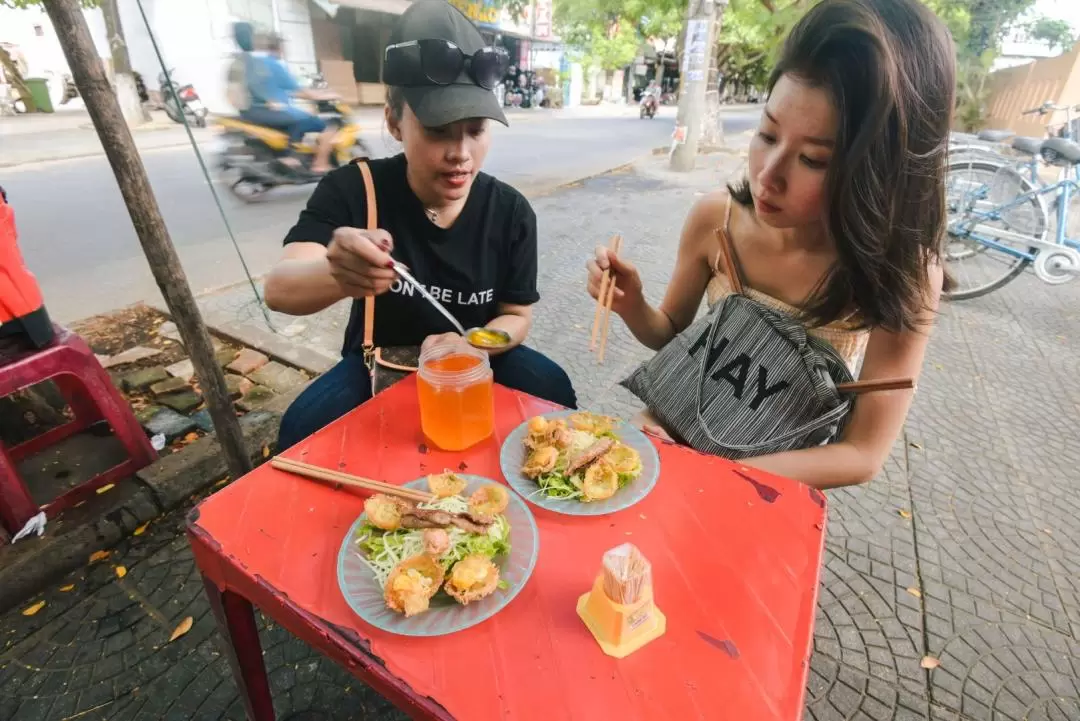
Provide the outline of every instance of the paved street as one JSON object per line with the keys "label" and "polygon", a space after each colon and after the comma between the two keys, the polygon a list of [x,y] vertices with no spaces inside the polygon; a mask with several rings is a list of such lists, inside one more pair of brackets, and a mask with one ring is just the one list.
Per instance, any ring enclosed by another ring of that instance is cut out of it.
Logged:
{"label": "paved street", "polygon": [[[807,721],[1076,721],[1080,716],[1080,455],[1075,428],[1080,404],[1080,283],[1051,288],[1026,275],[990,297],[944,308],[907,427],[881,477],[865,487],[830,493],[828,535],[806,702]],[[79,719],[242,719],[228,668],[213,643],[213,626],[177,515],[154,523],[144,536],[127,541],[107,560],[68,578],[42,596],[47,606],[30,618],[14,610],[0,618],[0,718],[21,721]],[[583,261],[593,244],[621,231],[628,254],[642,269],[650,299],[659,299],[669,274],[683,216],[698,195],[732,175],[733,160],[712,155],[696,173],[675,179],[657,161],[561,190],[534,201],[541,224],[541,305],[531,343],[563,362],[576,382],[583,403],[598,410],[629,414],[637,405],[614,383],[647,355],[614,321],[607,364],[598,367],[586,349],[592,306],[582,290]],[[306,710],[308,719],[402,719],[363,686],[278,628],[264,629],[264,642],[279,719]],[[196,619],[191,633],[167,645],[170,631],[188,614]],[[941,662],[933,671],[919,665],[927,655]],[[112,568],[120,563],[128,573],[121,580]]]}
{"label": "paved street", "polygon": [[[65,322],[137,302],[160,298],[105,158],[99,157],[0,170],[0,178],[17,213],[22,253],[41,283],[51,314]],[[512,114],[510,129],[499,128],[485,169],[529,194],[627,163],[669,141],[675,108],[664,108],[656,120],[638,120],[635,108],[604,107]],[[244,280],[242,267],[190,147],[144,151],[144,161],[170,231],[193,288],[197,293]],[[276,189],[265,201],[247,206],[230,195],[224,185],[218,184],[228,219],[252,274],[263,274],[280,254],[280,240],[310,193],[311,186]],[[365,139],[374,154],[396,152],[386,128],[369,112],[364,115]],[[759,108],[728,110],[725,117],[729,132],[740,132],[756,124]],[[13,144],[19,136],[2,136],[0,142]],[[163,129],[142,135],[177,132]]]}

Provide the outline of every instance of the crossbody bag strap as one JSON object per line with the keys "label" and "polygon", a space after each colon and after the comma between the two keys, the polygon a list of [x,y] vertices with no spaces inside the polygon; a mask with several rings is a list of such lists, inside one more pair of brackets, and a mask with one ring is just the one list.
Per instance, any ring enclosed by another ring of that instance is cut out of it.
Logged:
{"label": "crossbody bag strap", "polygon": [[[366,198],[366,207],[367,213],[366,230],[374,230],[378,227],[377,206],[373,179],[370,168],[366,160],[361,159],[355,163],[362,175]],[[364,304],[364,319],[362,347],[365,361],[370,368],[374,359],[374,338],[375,300],[374,296],[366,296]]]}
{"label": "crossbody bag strap", "polygon": [[737,294],[744,295],[744,285],[737,257],[730,236],[730,222],[732,201],[729,194],[726,203],[724,220],[722,225],[715,230],[719,245],[719,250],[717,260],[717,270],[722,270],[728,279],[732,291]]}

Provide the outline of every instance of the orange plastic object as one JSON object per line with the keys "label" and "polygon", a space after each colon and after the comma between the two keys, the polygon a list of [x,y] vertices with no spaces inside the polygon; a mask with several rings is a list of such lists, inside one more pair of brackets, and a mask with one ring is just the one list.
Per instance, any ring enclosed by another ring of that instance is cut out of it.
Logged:
{"label": "orange plastic object", "polygon": [[639,600],[627,606],[611,600],[604,591],[603,572],[597,576],[590,592],[583,595],[578,600],[576,611],[606,654],[618,658],[623,658],[663,635],[666,629],[666,617],[655,605],[651,584],[647,587]]}
{"label": "orange plastic object", "polygon": [[[631,509],[605,517],[569,517],[533,508],[540,534],[539,557],[533,575],[517,597],[493,618],[465,631],[433,639],[395,636],[366,625],[351,610],[340,592],[336,574],[337,554],[346,531],[363,510],[363,496],[294,476],[264,465],[203,501],[194,511],[188,529],[197,564],[212,588],[226,591],[229,606],[242,597],[391,700],[413,718],[479,721],[686,721],[798,721],[803,712],[824,539],[825,496],[796,482],[658,441],[662,477],[651,494]],[[495,435],[464,452],[446,453],[430,447],[420,429],[416,381],[410,377],[283,453],[287,457],[399,484],[448,467],[498,480],[500,443],[524,420],[554,409],[552,405],[496,385]],[[653,582],[668,620],[665,634],[624,659],[605,655],[576,613],[576,600],[594,582],[598,560],[609,548],[631,540],[652,563]],[[257,682],[252,666],[265,678],[261,655],[238,641],[255,635],[255,621],[246,612],[248,635],[238,622],[229,633],[250,675],[242,689],[266,704],[267,684]]]}
{"label": "orange plastic object", "polygon": [[418,383],[418,394],[421,427],[428,440],[438,448],[448,451],[464,450],[490,437],[494,431],[494,408],[493,377],[486,353],[469,349],[440,356],[436,350],[421,356]]}
{"label": "orange plastic object", "polygon": [[27,339],[34,348],[42,348],[54,339],[53,327],[45,309],[42,294],[35,278],[26,267],[18,247],[14,213],[0,189],[0,338],[17,334]]}

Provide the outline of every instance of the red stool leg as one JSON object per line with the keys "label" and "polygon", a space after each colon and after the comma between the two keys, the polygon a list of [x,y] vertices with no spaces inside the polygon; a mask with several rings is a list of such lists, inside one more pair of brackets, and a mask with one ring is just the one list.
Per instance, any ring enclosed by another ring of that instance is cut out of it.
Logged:
{"label": "red stool leg", "polygon": [[83,385],[86,393],[93,401],[101,415],[110,425],[117,439],[124,445],[134,466],[132,470],[138,470],[153,462],[157,455],[126,401],[113,385],[107,374],[97,362],[92,353],[88,353],[89,358],[83,357],[84,362],[78,370],[78,379]]}
{"label": "red stool leg", "polygon": [[39,512],[39,508],[30,495],[28,490],[18,474],[15,464],[1,445],[0,448],[0,521],[12,537],[34,516]]}
{"label": "red stool leg", "polygon": [[81,382],[70,374],[65,373],[52,378],[73,411],[77,431],[85,428],[103,419],[103,415],[100,410],[89,395]]}

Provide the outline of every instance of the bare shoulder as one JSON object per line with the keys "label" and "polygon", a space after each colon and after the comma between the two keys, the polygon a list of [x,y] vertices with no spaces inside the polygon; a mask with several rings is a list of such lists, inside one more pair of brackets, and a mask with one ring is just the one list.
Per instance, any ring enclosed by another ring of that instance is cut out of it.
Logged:
{"label": "bare shoulder", "polygon": [[684,224],[682,244],[695,246],[705,250],[711,249],[715,242],[715,231],[723,226],[730,200],[729,192],[725,187],[708,193],[697,200],[691,209]]}

